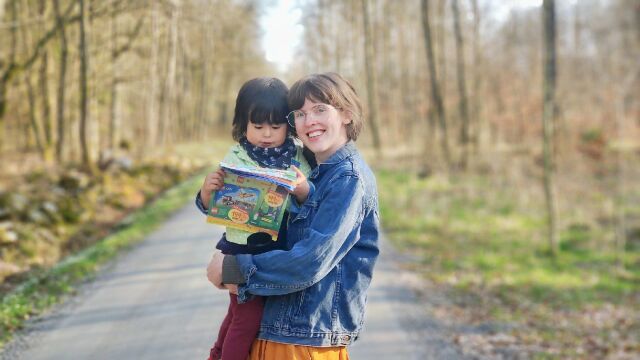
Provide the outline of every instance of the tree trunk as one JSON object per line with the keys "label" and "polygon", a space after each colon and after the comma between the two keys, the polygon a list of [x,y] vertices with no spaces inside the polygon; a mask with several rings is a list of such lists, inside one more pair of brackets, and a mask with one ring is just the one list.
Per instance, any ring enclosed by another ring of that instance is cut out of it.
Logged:
{"label": "tree trunk", "polygon": [[147,110],[146,142],[147,147],[154,146],[156,143],[158,120],[158,108],[157,104],[159,83],[158,74],[159,46],[160,37],[159,22],[159,6],[158,2],[153,2],[152,9],[152,31],[150,69],[150,83],[148,91]]}
{"label": "tree trunk", "polygon": [[556,210],[554,184],[554,163],[553,134],[555,115],[556,56],[556,32],[555,9],[554,0],[544,0],[543,5],[544,45],[544,69],[543,92],[543,152],[544,170],[543,181],[547,213],[548,237],[550,252],[552,256],[556,256],[559,248],[557,238]]}
{"label": "tree trunk", "polygon": [[221,93],[220,99],[218,104],[219,114],[218,123],[221,128],[225,126],[228,122],[229,98],[228,94],[231,83],[233,71],[225,70],[222,79]]}
{"label": "tree trunk", "polygon": [[480,91],[480,68],[482,64],[480,48],[480,10],[478,4],[478,0],[472,0],[473,18],[473,57],[472,66],[473,70],[472,81],[471,118],[472,120],[470,124],[470,138],[476,152],[479,152],[479,145],[482,128],[481,110]]}
{"label": "tree trunk", "polygon": [[41,138],[42,140],[41,132],[37,118],[35,110],[37,106],[32,82],[31,77],[29,73],[25,73],[24,78],[27,91],[27,96],[29,108],[29,121],[37,149],[44,158],[45,150]]}
{"label": "tree trunk", "polygon": [[334,35],[336,39],[335,50],[333,54],[335,71],[338,73],[342,73],[342,56],[344,56],[344,38],[339,33],[343,30],[340,26],[342,24],[345,8],[344,3],[336,1],[332,3],[331,9],[332,17],[332,22],[331,24],[335,31]]}
{"label": "tree trunk", "polygon": [[65,107],[65,95],[66,83],[65,85],[67,62],[68,48],[64,21],[60,13],[59,0],[53,0],[54,9],[60,40],[60,55],[58,88],[56,105],[57,130],[56,159],[60,164],[63,159],[64,142],[65,138],[66,125],[64,117]]}
{"label": "tree trunk", "polygon": [[49,100],[48,73],[48,54],[45,50],[43,54],[39,71],[39,80],[40,92],[42,107],[42,121],[44,133],[43,156],[45,162],[50,163],[53,159],[53,146],[51,116],[51,108]]}
{"label": "tree trunk", "polygon": [[433,34],[431,38],[435,38],[433,47],[435,56],[436,68],[439,72],[437,79],[439,84],[442,101],[444,104],[444,99],[447,93],[447,68],[446,43],[447,28],[446,27],[446,4],[447,0],[437,0],[435,28],[435,34]]}
{"label": "tree trunk", "polygon": [[0,20],[2,20],[4,16],[5,6],[5,0],[0,0]]}
{"label": "tree trunk", "polygon": [[[211,68],[211,58],[216,55],[213,53],[214,47],[212,30],[208,27],[203,27],[202,45],[201,68],[202,76],[198,79],[200,87],[200,89],[197,95],[196,106],[196,118],[187,135],[190,138],[194,137],[196,133],[200,132],[204,127],[204,125],[209,117],[209,102],[210,98],[208,95],[209,84],[212,79],[208,78],[214,75],[214,71]],[[206,13],[202,15],[205,17],[205,24],[213,21],[213,9],[208,8]]]}
{"label": "tree trunk", "polygon": [[380,137],[378,129],[378,112],[376,75],[373,68],[374,54],[372,34],[369,17],[368,0],[361,0],[363,16],[364,36],[364,52],[366,75],[367,89],[367,93],[369,112],[368,118],[371,130],[373,145],[379,159],[382,155]]}
{"label": "tree trunk", "polygon": [[[624,153],[624,149],[619,148],[616,152],[616,156],[615,160],[616,164],[614,189],[614,194],[616,201],[614,202],[615,214],[615,228],[616,262],[619,269],[624,269],[624,256],[626,248],[627,239],[626,232],[626,213],[625,215],[626,203],[625,199],[626,189],[625,183],[626,175],[626,170]],[[624,101],[624,92],[616,101],[616,130],[619,142],[623,138],[625,110]]]}
{"label": "tree trunk", "polygon": [[449,168],[451,164],[449,151],[447,126],[445,116],[445,112],[438,82],[434,56],[432,40],[429,19],[429,0],[422,0],[421,3],[422,24],[424,35],[425,47],[427,54],[427,58],[430,76],[431,96],[441,130],[441,146],[446,166]]}
{"label": "tree trunk", "polygon": [[167,78],[165,82],[165,96],[163,104],[161,134],[160,142],[164,147],[169,141],[169,137],[171,133],[170,128],[173,121],[176,121],[175,113],[176,99],[176,74],[178,54],[177,55],[178,39],[178,24],[180,8],[180,5],[178,1],[172,1],[172,6],[170,24],[170,29],[169,50]]}
{"label": "tree trunk", "polygon": [[[393,21],[396,17],[391,2],[385,2],[381,8],[382,15],[376,13],[376,18],[381,19],[380,26],[376,26],[375,36],[380,39],[382,60],[379,83],[384,84],[394,84],[396,80],[394,74],[393,67],[393,61],[394,47],[391,41],[391,35],[393,27]],[[401,140],[399,136],[401,122],[397,121],[392,121],[393,118],[402,118],[402,107],[399,103],[396,96],[398,89],[391,86],[384,86],[380,88],[378,100],[380,98],[379,107],[380,115],[388,125],[385,140],[395,143]]]}
{"label": "tree trunk", "polygon": [[[616,168],[616,173],[614,187],[615,205],[615,231],[616,259],[617,265],[620,270],[624,270],[625,265],[624,257],[626,250],[627,242],[626,210],[630,206],[627,198],[630,191],[627,185],[628,170],[625,155],[629,156],[631,154],[625,154],[625,149],[619,147],[616,152],[615,164]],[[638,90],[635,86],[640,78],[640,65],[636,64],[633,70],[628,72],[625,76],[624,80],[619,83],[616,93],[615,116],[616,120],[615,124],[617,137],[619,142],[624,142],[625,135],[632,132],[627,130],[626,123],[626,115],[628,111],[627,107],[630,102],[629,99],[633,98],[633,94]],[[636,39],[640,42],[640,36]],[[626,48],[632,48],[631,44]],[[640,15],[640,9],[637,14]]]}
{"label": "tree trunk", "polygon": [[[17,27],[12,27],[10,33],[10,45],[7,65],[2,76],[0,76],[0,154],[2,154],[4,149],[5,132],[4,131],[4,116],[6,108],[6,102],[7,86],[12,75],[12,72],[15,71],[16,65],[15,61],[17,49]],[[16,4],[17,0],[11,0],[10,4],[11,18],[12,23],[17,21],[17,11]],[[0,5],[3,5],[1,11],[4,11],[4,2]],[[1,15],[0,19],[2,19]]]}
{"label": "tree trunk", "polygon": [[[402,107],[401,118],[401,137],[407,139],[411,138],[412,131],[415,127],[415,119],[418,118],[415,108],[414,100],[415,92],[411,87],[412,71],[412,66],[411,59],[414,58],[406,55],[410,53],[411,45],[414,34],[409,34],[405,31],[398,31],[398,49],[395,60],[399,67],[400,101],[400,106]],[[401,8],[400,18],[407,16],[405,10]]]}
{"label": "tree trunk", "polygon": [[317,0],[316,10],[318,14],[316,18],[316,31],[318,35],[316,38],[318,42],[317,50],[318,50],[317,58],[321,69],[329,66],[329,58],[327,44],[328,37],[326,31],[328,27],[325,21],[329,14],[327,13],[326,0]]}
{"label": "tree trunk", "polygon": [[[26,87],[29,110],[28,114],[29,118],[29,123],[36,146],[39,153],[43,159],[47,160],[46,147],[46,137],[44,134],[39,120],[36,111],[38,107],[36,95],[32,81],[32,73],[25,71],[21,73],[24,77]],[[26,27],[21,27],[22,45],[25,54],[28,54],[33,43],[31,34]],[[29,7],[29,3],[27,1],[21,5],[24,7],[24,16],[28,18],[33,15],[32,14]],[[29,149],[32,144],[31,139],[29,135],[29,131],[25,131],[25,140],[26,148]],[[46,111],[45,109],[43,112],[43,119],[45,119]],[[44,102],[42,102],[42,107],[48,105]],[[37,73],[41,75],[42,69]]]}
{"label": "tree trunk", "polygon": [[460,17],[458,5],[458,0],[452,0],[451,4],[454,21],[454,29],[456,48],[457,79],[459,95],[459,111],[462,123],[460,130],[460,143],[462,147],[462,151],[460,163],[462,169],[466,169],[468,160],[469,148],[469,121],[465,72],[464,44],[462,36],[460,21]]}
{"label": "tree trunk", "polygon": [[[53,160],[53,154],[52,150],[53,143],[51,110],[48,80],[48,65],[49,63],[48,50],[45,49],[42,54],[41,61],[41,65],[39,75],[40,79],[39,83],[40,87],[42,106],[42,119],[45,139],[45,161],[49,162]],[[41,17],[46,19],[46,4],[45,0],[40,0],[38,12]]]}
{"label": "tree trunk", "polygon": [[108,147],[113,151],[116,147],[119,140],[119,117],[117,105],[118,105],[118,82],[117,75],[118,53],[118,43],[117,39],[118,35],[117,18],[116,14],[117,4],[115,1],[112,5],[112,15],[110,20],[111,24],[111,86],[110,93],[109,116],[109,124]]}
{"label": "tree trunk", "polygon": [[80,66],[79,70],[80,80],[79,84],[80,98],[80,119],[79,136],[81,148],[81,157],[82,163],[86,170],[92,172],[92,164],[90,156],[89,147],[87,136],[87,127],[89,118],[88,97],[88,81],[89,63],[85,29],[87,21],[87,16],[85,10],[85,0],[78,0],[80,13],[79,32],[79,54]]}

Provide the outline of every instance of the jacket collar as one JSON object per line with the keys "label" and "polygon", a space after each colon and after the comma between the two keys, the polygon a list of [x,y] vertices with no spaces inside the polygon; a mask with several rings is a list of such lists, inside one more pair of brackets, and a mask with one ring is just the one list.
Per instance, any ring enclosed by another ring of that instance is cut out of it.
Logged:
{"label": "jacket collar", "polygon": [[357,149],[354,142],[350,140],[333,154],[324,162],[319,164],[312,172],[309,177],[310,179],[316,178],[334,165],[339,163],[357,153]]}

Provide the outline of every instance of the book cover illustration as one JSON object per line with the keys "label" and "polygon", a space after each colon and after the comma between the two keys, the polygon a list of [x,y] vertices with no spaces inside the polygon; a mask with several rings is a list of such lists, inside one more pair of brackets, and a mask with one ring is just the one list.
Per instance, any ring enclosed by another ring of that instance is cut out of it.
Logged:
{"label": "book cover illustration", "polygon": [[226,171],[225,183],[222,189],[212,194],[207,221],[213,223],[249,232],[264,232],[270,234],[272,239],[276,240],[284,212],[287,207],[289,198],[287,188],[294,189],[296,176],[293,170],[282,170],[243,166],[242,167],[221,163],[221,167]]}

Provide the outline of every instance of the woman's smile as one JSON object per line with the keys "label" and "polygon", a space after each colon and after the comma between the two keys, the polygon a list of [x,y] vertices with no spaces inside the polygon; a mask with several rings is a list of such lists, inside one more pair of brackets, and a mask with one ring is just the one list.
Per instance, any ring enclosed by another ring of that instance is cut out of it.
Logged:
{"label": "woman's smile", "polygon": [[317,129],[319,130],[314,130],[308,133],[307,132],[307,136],[311,141],[316,140],[319,136],[323,135],[325,131],[323,130],[321,130]]}

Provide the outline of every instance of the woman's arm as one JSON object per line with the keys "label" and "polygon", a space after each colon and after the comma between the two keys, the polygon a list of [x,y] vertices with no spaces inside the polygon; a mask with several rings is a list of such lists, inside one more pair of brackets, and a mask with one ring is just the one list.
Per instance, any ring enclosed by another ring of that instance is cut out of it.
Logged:
{"label": "woman's arm", "polygon": [[[241,296],[245,291],[257,295],[278,295],[298,291],[313,285],[329,273],[354,245],[358,241],[360,225],[364,216],[364,191],[363,184],[355,174],[347,174],[332,180],[328,191],[317,206],[317,210],[309,228],[305,230],[305,237],[296,242],[290,251],[276,250],[258,255],[240,255],[234,256],[239,268],[244,277],[245,283],[239,290]],[[314,206],[308,202],[302,206]]]}

